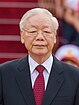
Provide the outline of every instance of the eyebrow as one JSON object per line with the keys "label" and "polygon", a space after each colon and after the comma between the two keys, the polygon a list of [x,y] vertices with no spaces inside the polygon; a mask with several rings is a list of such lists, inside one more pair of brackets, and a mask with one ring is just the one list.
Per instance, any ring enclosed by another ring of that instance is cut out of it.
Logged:
{"label": "eyebrow", "polygon": [[[47,26],[45,24],[43,29],[46,28],[50,28],[50,26]],[[34,25],[30,25],[32,26],[31,27],[36,28],[38,27]]]}

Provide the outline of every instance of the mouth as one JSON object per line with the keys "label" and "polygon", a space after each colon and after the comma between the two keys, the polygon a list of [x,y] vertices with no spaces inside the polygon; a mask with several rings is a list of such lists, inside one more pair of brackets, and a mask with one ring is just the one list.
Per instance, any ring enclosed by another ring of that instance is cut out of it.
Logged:
{"label": "mouth", "polygon": [[34,45],[35,48],[45,48],[47,46],[45,45]]}

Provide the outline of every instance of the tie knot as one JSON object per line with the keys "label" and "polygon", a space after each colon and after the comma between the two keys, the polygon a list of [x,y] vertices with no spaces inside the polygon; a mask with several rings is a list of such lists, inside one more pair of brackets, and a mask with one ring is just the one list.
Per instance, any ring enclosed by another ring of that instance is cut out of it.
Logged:
{"label": "tie knot", "polygon": [[43,65],[38,65],[36,68],[36,69],[39,73],[43,73],[43,72],[45,68]]}

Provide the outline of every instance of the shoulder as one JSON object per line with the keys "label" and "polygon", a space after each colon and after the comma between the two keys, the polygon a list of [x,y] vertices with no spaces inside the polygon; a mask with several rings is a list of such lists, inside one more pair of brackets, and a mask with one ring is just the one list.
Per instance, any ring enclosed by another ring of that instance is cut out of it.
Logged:
{"label": "shoulder", "polygon": [[16,60],[7,61],[7,62],[0,64],[0,69],[3,68],[9,67],[9,69],[11,65],[11,67],[15,65],[16,67],[17,63],[21,60],[20,59],[16,59]]}
{"label": "shoulder", "polygon": [[25,58],[17,59],[5,62],[5,63],[0,64],[0,71],[5,72],[3,71],[8,71],[6,72],[11,71],[17,69],[17,68],[20,64],[21,67],[21,65],[27,58],[26,56]]}
{"label": "shoulder", "polygon": [[64,73],[65,77],[70,78],[76,79],[76,77],[79,81],[79,68],[72,66],[63,62],[58,60],[58,59],[54,57],[55,65],[57,66],[58,70],[62,70]]}
{"label": "shoulder", "polygon": [[62,61],[62,65],[64,72],[67,72],[68,74],[75,75],[79,75],[79,68],[73,66],[65,63],[63,62]]}

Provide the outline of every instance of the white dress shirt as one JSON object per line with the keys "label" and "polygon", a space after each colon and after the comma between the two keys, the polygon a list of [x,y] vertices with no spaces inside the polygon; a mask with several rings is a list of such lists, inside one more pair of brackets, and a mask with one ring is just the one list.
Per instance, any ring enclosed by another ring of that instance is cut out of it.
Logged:
{"label": "white dress shirt", "polygon": [[[51,55],[46,61],[41,64],[42,65],[46,68],[45,69],[43,72],[44,79],[45,83],[45,91],[46,89],[49,77],[51,70],[51,69],[53,62],[53,56]],[[34,69],[39,65],[39,64],[31,58],[30,54],[29,57],[28,61],[29,60],[30,71],[31,77],[32,87],[33,89],[34,83],[36,79],[39,74],[37,70]]]}

